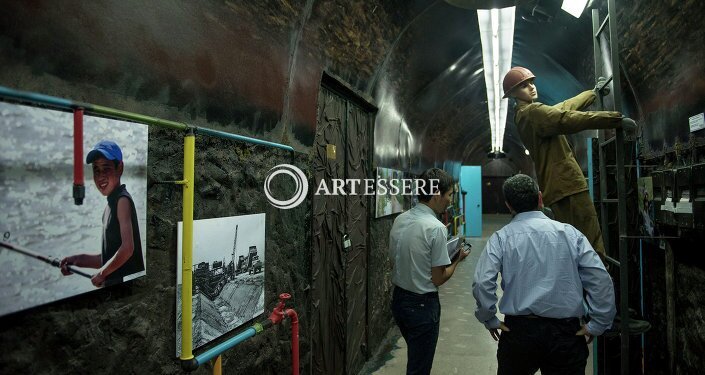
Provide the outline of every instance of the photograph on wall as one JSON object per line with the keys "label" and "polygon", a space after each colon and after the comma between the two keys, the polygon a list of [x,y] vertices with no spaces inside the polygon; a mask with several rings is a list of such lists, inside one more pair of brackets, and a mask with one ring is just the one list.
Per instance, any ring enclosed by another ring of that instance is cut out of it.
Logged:
{"label": "photograph on wall", "polygon": [[[402,212],[407,207],[406,196],[402,194],[402,181],[404,174],[402,171],[387,168],[377,167],[376,203],[375,216],[377,218]],[[398,191],[394,191],[392,186],[396,186]]]}
{"label": "photograph on wall", "polygon": [[[257,214],[198,220],[194,221],[193,229],[192,282],[192,331],[193,349],[197,349],[232,330],[241,326],[264,312],[265,229],[265,213]],[[183,222],[178,222],[177,260],[176,343],[176,356],[180,356],[181,348],[182,300],[181,296],[182,278]]]}
{"label": "photograph on wall", "polygon": [[[0,205],[3,211],[0,227],[0,262],[4,270],[0,275],[0,316],[23,310],[130,280],[146,274],[146,208],[148,129],[147,125],[89,116],[83,118],[83,145],[81,167],[84,176],[85,196],[78,206],[73,197],[74,173],[74,117],[72,113],[0,102],[0,128],[4,129],[0,142]],[[129,230],[120,231],[121,225]]]}
{"label": "photograph on wall", "polygon": [[640,221],[640,230],[643,234],[654,237],[654,216],[655,214],[653,206],[653,183],[651,177],[642,177],[638,179],[638,206]]}

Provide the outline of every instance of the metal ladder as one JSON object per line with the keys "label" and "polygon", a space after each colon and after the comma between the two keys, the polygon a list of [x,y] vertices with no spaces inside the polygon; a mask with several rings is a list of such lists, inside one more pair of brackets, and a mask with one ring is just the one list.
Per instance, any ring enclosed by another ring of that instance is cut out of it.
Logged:
{"label": "metal ladder", "polygon": [[[607,256],[607,261],[615,266],[619,267],[619,302],[621,321],[620,331],[621,335],[621,359],[620,374],[629,374],[630,349],[629,322],[629,286],[628,282],[629,270],[629,254],[627,230],[627,199],[625,169],[625,134],[621,128],[616,130],[616,135],[608,139],[605,130],[600,130],[599,139],[600,209],[600,219],[604,245],[606,254],[610,254],[609,247],[609,207],[616,204],[618,211],[618,259]],[[622,112],[621,94],[621,83],[619,59],[618,39],[616,27],[616,11],[615,0],[608,0],[608,14],[601,23],[598,9],[592,9],[593,38],[595,65],[595,77],[607,77],[606,86],[612,82],[612,96],[613,108],[605,109],[605,103],[602,95],[598,95],[601,109]],[[607,157],[606,150],[613,142],[616,152],[615,160],[616,169],[617,199],[607,199]],[[603,55],[608,55],[610,64],[603,64]],[[603,86],[598,88],[598,94],[602,91]],[[605,36],[604,32],[608,32],[609,40]]]}

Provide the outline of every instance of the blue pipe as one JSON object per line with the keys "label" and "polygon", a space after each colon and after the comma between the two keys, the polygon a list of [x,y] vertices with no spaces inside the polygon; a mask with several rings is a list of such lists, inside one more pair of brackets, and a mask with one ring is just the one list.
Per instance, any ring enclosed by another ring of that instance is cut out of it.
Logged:
{"label": "blue pipe", "polygon": [[197,127],[195,132],[203,134],[222,138],[231,139],[252,143],[263,145],[271,147],[279,148],[290,151],[294,151],[294,149],[290,146],[258,139],[225,132],[206,128]]}
{"label": "blue pipe", "polygon": [[[644,298],[643,275],[643,240],[639,238],[639,269],[640,291],[640,312],[643,319],[644,311]],[[636,162],[637,170],[636,168],[637,179],[641,178],[640,163],[638,157],[639,151],[639,147],[638,142],[635,142]],[[641,344],[642,356],[644,352],[645,342],[645,338],[643,332],[641,335]],[[649,211],[646,215],[650,215]],[[653,199],[653,195],[651,198]]]}
{"label": "blue pipe", "polygon": [[593,183],[594,179],[593,172],[593,161],[592,157],[593,153],[592,140],[594,138],[587,138],[587,151],[588,159],[587,157],[588,165],[587,169],[588,173],[588,185],[590,198],[594,201]]}
{"label": "blue pipe", "polygon": [[[593,138],[587,138],[587,150],[588,172],[588,180],[589,194],[592,201],[594,202],[594,198],[593,185],[594,181],[593,168],[593,151],[592,142]],[[597,375],[598,373],[599,362],[598,359],[598,340],[594,340],[593,343],[593,375]],[[584,306],[586,301],[583,301]]]}
{"label": "blue pipe", "polygon": [[76,105],[73,101],[56,97],[40,94],[22,91],[13,90],[3,86],[0,86],[0,96],[6,97],[23,101],[27,101],[45,104],[61,108],[69,109],[73,109]]}
{"label": "blue pipe", "polygon": [[258,333],[255,328],[251,327],[250,328],[220,344],[195,357],[197,365],[198,366],[205,363],[221,354],[225,351],[254,336]]}

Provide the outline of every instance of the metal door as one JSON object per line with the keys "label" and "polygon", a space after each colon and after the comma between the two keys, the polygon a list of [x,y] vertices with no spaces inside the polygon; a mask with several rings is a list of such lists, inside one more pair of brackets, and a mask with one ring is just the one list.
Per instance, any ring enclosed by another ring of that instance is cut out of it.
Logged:
{"label": "metal door", "polygon": [[[367,272],[369,203],[366,195],[313,195],[312,299],[312,373],[317,374],[348,374],[357,373],[367,359]],[[313,169],[315,190],[323,179],[329,188],[333,186],[333,179],[364,179],[370,176],[369,163],[371,120],[372,116],[370,112],[357,105],[334,89],[323,85],[318,100],[318,119],[314,149]]]}
{"label": "metal door", "polygon": [[[350,241],[348,248],[344,247],[345,254],[347,331],[346,366],[348,374],[356,374],[364,364],[367,358],[367,291],[368,269],[367,265],[368,245],[367,239],[369,214],[369,196],[361,195],[348,195],[346,201],[346,232]],[[369,177],[369,136],[371,125],[371,115],[355,104],[348,103],[348,111],[346,153],[346,170],[348,178],[361,180]]]}
{"label": "metal door", "polygon": [[460,179],[462,191],[466,191],[464,212],[465,218],[464,234],[469,237],[482,237],[482,178],[480,166],[462,166]]}

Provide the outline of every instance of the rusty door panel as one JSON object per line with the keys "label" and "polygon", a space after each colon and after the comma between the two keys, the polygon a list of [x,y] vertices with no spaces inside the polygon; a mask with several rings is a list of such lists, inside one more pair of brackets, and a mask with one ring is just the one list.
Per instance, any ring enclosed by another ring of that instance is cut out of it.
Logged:
{"label": "rusty door panel", "polygon": [[[367,265],[368,197],[363,195],[313,195],[312,301],[312,373],[317,374],[356,374],[367,359]],[[323,86],[319,95],[318,122],[314,144],[313,171],[313,188],[317,189],[323,179],[332,189],[332,179],[356,178],[363,179],[369,177],[369,164],[371,115],[363,109]],[[352,245],[345,250],[343,243],[343,235],[348,235]],[[335,159],[329,159],[331,145],[336,147]]]}
{"label": "rusty door panel", "polygon": [[[348,374],[356,374],[365,363],[367,356],[367,276],[368,269],[367,264],[368,248],[367,243],[368,217],[368,195],[347,195],[346,230],[352,245],[346,251],[346,271],[347,335],[346,366]],[[348,112],[346,148],[346,172],[348,178],[355,179],[366,179],[369,175],[369,168],[368,159],[369,151],[370,115],[361,108],[348,102]]]}
{"label": "rusty door panel", "polygon": [[[345,308],[344,299],[345,287],[344,256],[342,252],[342,239],[345,223],[344,219],[345,203],[345,196],[322,196],[314,195],[313,202],[312,296],[313,314],[311,322],[312,336],[312,373],[317,374],[341,374],[343,369],[342,365],[345,361]],[[344,151],[344,134],[341,128],[345,119],[346,103],[343,99],[322,88],[319,97],[318,122],[314,144],[313,173],[313,189],[317,188],[322,180],[329,180],[333,178],[344,178],[345,169],[344,158],[339,154],[335,160],[329,160],[326,156],[326,145],[331,144],[336,146],[337,150]]]}

